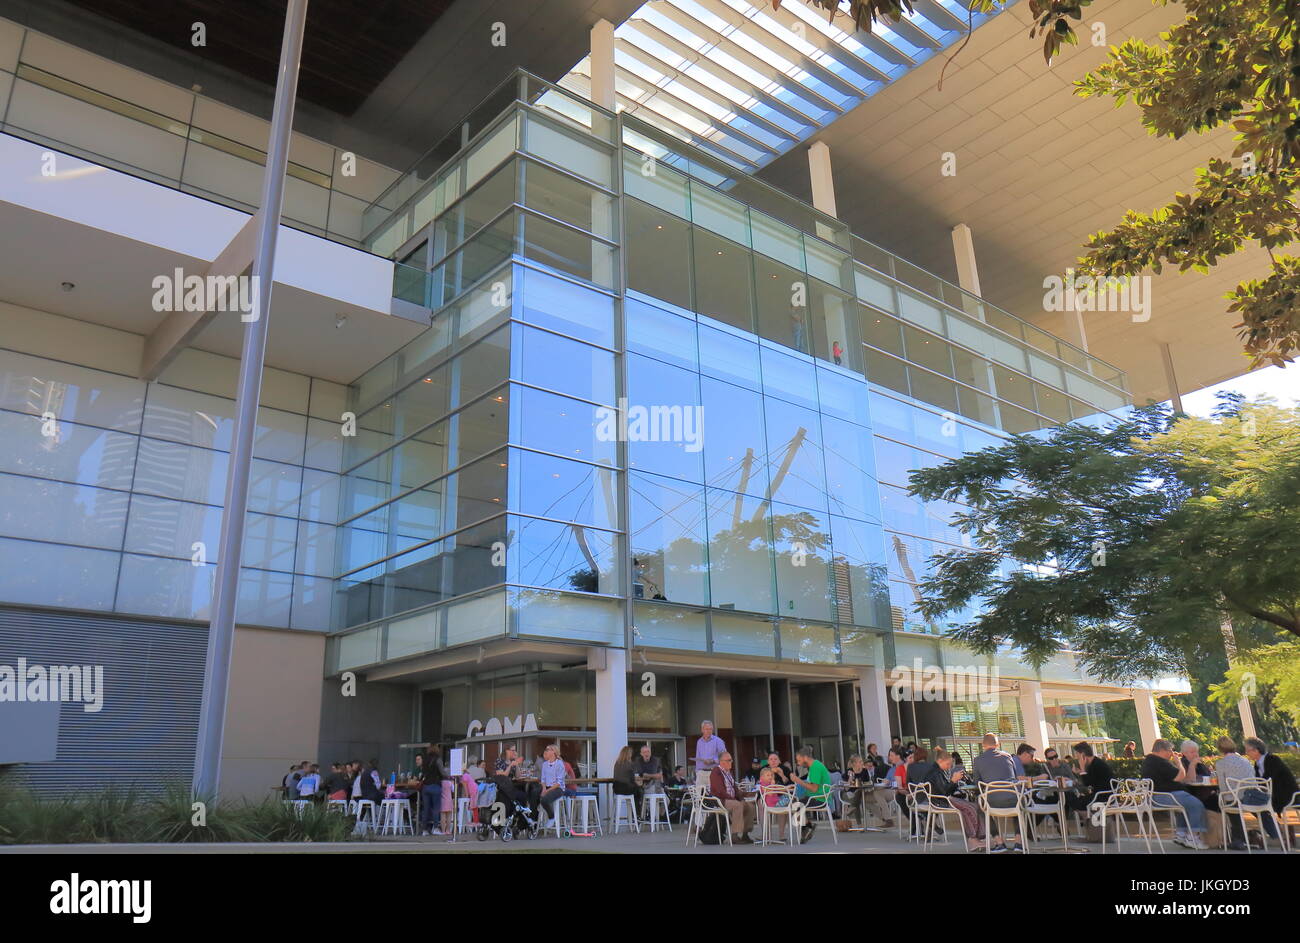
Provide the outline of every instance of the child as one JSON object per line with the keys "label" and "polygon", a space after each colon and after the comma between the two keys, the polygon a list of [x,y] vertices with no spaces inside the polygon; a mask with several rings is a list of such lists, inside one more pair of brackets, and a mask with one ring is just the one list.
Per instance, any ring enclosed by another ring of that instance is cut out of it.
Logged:
{"label": "child", "polygon": [[[775,784],[773,771],[771,767],[766,767],[760,772],[759,783],[760,795],[763,801],[768,807],[777,808],[783,808],[789,805],[791,801],[791,795],[786,791],[773,789]],[[778,829],[777,841],[781,842],[785,841],[787,823],[789,816],[785,813],[771,816],[774,820]]]}

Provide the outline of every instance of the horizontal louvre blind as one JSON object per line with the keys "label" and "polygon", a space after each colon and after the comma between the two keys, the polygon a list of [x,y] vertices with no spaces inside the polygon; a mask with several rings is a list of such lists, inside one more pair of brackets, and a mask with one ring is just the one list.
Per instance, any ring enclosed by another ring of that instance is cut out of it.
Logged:
{"label": "horizontal louvre blind", "polygon": [[82,703],[66,702],[60,706],[58,758],[53,762],[22,764],[10,771],[39,793],[65,793],[100,789],[112,785],[157,795],[173,782],[188,787],[191,779],[202,691],[207,627],[0,607],[0,664],[15,667],[20,656],[30,665],[59,666],[99,665],[103,667],[103,708],[97,713],[84,712]]}

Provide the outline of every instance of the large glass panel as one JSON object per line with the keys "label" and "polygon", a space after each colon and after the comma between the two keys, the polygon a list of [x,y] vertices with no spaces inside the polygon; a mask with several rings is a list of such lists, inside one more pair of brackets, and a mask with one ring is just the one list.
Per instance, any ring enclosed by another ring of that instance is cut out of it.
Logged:
{"label": "large glass panel", "polygon": [[957,404],[956,385],[950,380],[917,367],[908,367],[911,394],[914,398],[937,407],[942,410],[956,413]]}
{"label": "large glass panel", "polygon": [[614,404],[614,355],[609,351],[594,347],[526,326],[516,325],[517,359],[513,376],[534,385],[605,404]]}
{"label": "large glass panel", "polygon": [[829,566],[831,546],[831,538],[828,514],[774,502],[772,506],[772,523],[775,552],[778,610],[782,614],[829,621],[833,618],[834,586]]}
{"label": "large glass panel", "polygon": [[1035,401],[1032,381],[1018,373],[1009,370],[999,365],[993,365],[993,372],[998,398],[1020,407],[1031,410],[1035,408]]}
{"label": "large glass panel", "polygon": [[707,414],[700,406],[697,374],[635,354],[627,354],[626,359],[628,375],[628,413],[625,419],[627,431],[629,467],[698,482],[703,480],[703,445]]}
{"label": "large glass panel", "polygon": [[705,481],[711,485],[761,496],[766,495],[768,484],[762,398],[756,393],[705,377],[700,379],[704,420],[704,455]]}
{"label": "large glass panel", "polygon": [[503,121],[501,125],[478,144],[465,158],[465,185],[468,189],[516,149],[518,134],[518,116],[514,115]]}
{"label": "large glass panel", "polygon": [[759,345],[750,337],[744,337],[730,331],[713,326],[701,320],[698,325],[698,340],[700,352],[700,369],[705,375],[714,376],[753,389],[758,389],[760,385]]}
{"label": "large glass panel", "polygon": [[910,395],[907,367],[904,361],[896,357],[876,351],[872,348],[864,346],[866,376],[871,382],[906,395]]}
{"label": "large glass panel", "polygon": [[879,513],[877,506],[873,442],[871,433],[867,429],[823,414],[822,426],[825,445],[824,454],[827,482],[827,498],[831,512],[857,518],[877,518]]}
{"label": "large glass panel", "polygon": [[525,129],[524,150],[543,158],[553,164],[580,175],[606,188],[611,188],[613,159],[611,150],[596,143],[589,136],[576,134],[529,115]]}
{"label": "large glass panel", "polygon": [[527,258],[561,272],[611,289],[615,283],[613,248],[576,230],[533,214],[520,214],[523,225],[523,254]]}
{"label": "large glass panel", "polygon": [[908,325],[903,325],[906,355],[909,362],[923,366],[932,371],[948,376],[952,375],[953,369],[949,351],[949,345],[946,341]]}
{"label": "large glass panel", "polygon": [[616,534],[575,524],[544,521],[522,517],[511,517],[511,526],[513,533],[509,550],[511,581],[531,586],[578,592],[613,594],[618,592],[618,576],[615,560]]}
{"label": "large glass panel", "polygon": [[943,325],[942,310],[939,305],[911,292],[899,291],[900,313],[903,320],[912,322],[938,334],[942,334],[944,329]]}
{"label": "large glass panel", "polygon": [[519,314],[523,320],[594,343],[612,347],[614,342],[614,297],[569,281],[518,265],[516,270],[523,282],[522,303]]}
{"label": "large glass panel", "polygon": [[884,534],[879,524],[832,516],[831,521],[833,554],[832,561],[839,622],[888,628],[890,624],[888,609],[887,571],[884,560]]}
{"label": "large glass panel", "polygon": [[812,361],[789,354],[765,344],[761,346],[763,390],[765,394],[778,397],[810,408],[817,408],[816,368]]}
{"label": "large glass panel", "polygon": [[[432,487],[445,487],[449,497],[448,507],[455,507],[455,519],[447,521],[447,529],[456,529],[498,513],[506,508],[508,459],[506,450],[465,466],[457,474]],[[403,498],[399,506],[408,499]]]}
{"label": "large glass panel", "polygon": [[692,309],[691,278],[691,226],[678,217],[633,199],[624,199],[625,221],[624,255],[626,260],[628,289],[642,292],[688,310]]}
{"label": "large glass panel", "polygon": [[859,322],[863,342],[877,349],[902,357],[904,353],[901,322],[889,315],[862,306],[859,310]]}
{"label": "large glass panel", "polygon": [[748,331],[754,330],[753,309],[753,277],[750,250],[697,227],[693,233],[693,266],[695,278],[695,311]]}
{"label": "large glass panel", "polygon": [[616,460],[617,440],[601,431],[601,421],[609,407],[598,407],[585,402],[521,386],[513,386],[513,407],[511,411],[511,442],[575,458],[611,464]]}
{"label": "large glass panel", "polygon": [[773,586],[773,549],[771,531],[770,509],[766,501],[717,489],[708,489],[706,493],[708,509],[710,597],[715,608],[771,613],[774,609]]}
{"label": "large glass panel", "polygon": [[758,322],[758,333],[763,337],[805,353],[812,353],[812,342],[810,322],[809,280],[803,272],[757,254],[754,258],[755,298]]}
{"label": "large glass panel", "polygon": [[[518,169],[515,161],[510,161],[483,181],[453,207],[438,218],[433,227],[433,261],[437,261],[454,250],[508,208],[516,199]],[[412,260],[411,264],[423,267],[423,259]]]}
{"label": "large glass panel", "polygon": [[513,499],[509,507],[537,516],[613,529],[618,526],[617,501],[617,473],[607,466],[595,466],[512,448],[512,460],[515,466],[512,482]]}
{"label": "large glass panel", "polygon": [[855,270],[855,283],[858,298],[867,303],[886,311],[896,311],[895,291],[891,283],[884,278],[858,267]]}
{"label": "large glass panel", "polygon": [[634,597],[704,605],[708,604],[708,566],[704,495],[702,487],[642,473],[632,473],[629,484],[631,517],[629,543],[633,560],[633,578],[632,593]]}
{"label": "large glass panel", "polygon": [[871,406],[868,386],[860,376],[846,376],[843,372],[821,367],[817,372],[818,403],[823,414],[838,417],[866,427],[871,426]]}
{"label": "large glass panel", "polygon": [[698,370],[699,362],[696,334],[697,326],[694,320],[664,310],[632,298],[625,298],[624,305],[626,319],[627,349],[691,370]]}
{"label": "large glass panel", "polygon": [[116,550],[121,548],[129,498],[128,493],[0,473],[0,506],[6,510],[0,515],[0,535],[18,538],[38,539],[62,543]]}
{"label": "large glass panel", "polygon": [[705,614],[701,611],[671,606],[658,606],[645,603],[636,603],[634,607],[634,640],[637,645],[649,648],[665,648],[692,651],[705,651],[708,647]]}
{"label": "large glass panel", "polygon": [[749,247],[750,238],[747,207],[709,187],[693,180],[690,184],[690,193],[692,221],[697,225],[743,246]]}
{"label": "large glass panel", "polygon": [[452,380],[458,389],[455,395],[455,403],[461,404],[468,402],[497,387],[510,376],[511,360],[511,327],[506,326],[464,350],[452,364]]}
{"label": "large glass panel", "polygon": [[614,239],[612,206],[614,197],[594,189],[580,181],[536,163],[525,161],[525,203],[534,209],[607,239]]}
{"label": "large glass panel", "polygon": [[624,193],[683,219],[689,219],[688,177],[647,156],[625,149],[624,154]]}
{"label": "large glass panel", "polygon": [[796,229],[759,212],[751,210],[752,241],[755,252],[769,257],[801,271],[805,268],[802,234]]}
{"label": "large glass panel", "polygon": [[821,510],[827,506],[820,423],[818,413],[769,397],[764,399],[767,440],[767,459],[772,498],[786,502]]}
{"label": "large glass panel", "polygon": [[713,651],[763,657],[775,657],[776,634],[774,625],[770,620],[723,614],[714,611],[711,616]]}
{"label": "large glass panel", "polygon": [[847,295],[818,281],[810,280],[810,294],[809,298],[813,352],[820,359],[862,370],[861,350],[858,329],[858,304]]}
{"label": "large glass panel", "polygon": [[510,596],[520,636],[537,637],[548,639],[567,639],[597,643],[622,645],[624,641],[623,612],[621,604],[615,601],[552,591],[524,589],[511,589]]}
{"label": "large glass panel", "polygon": [[451,418],[450,433],[456,446],[449,461],[452,467],[462,465],[475,458],[505,445],[508,438],[509,420],[508,388],[503,388],[465,407]]}
{"label": "large glass panel", "polygon": [[780,625],[781,651],[781,659],[811,664],[836,664],[840,660],[834,627],[788,621],[782,621]]}

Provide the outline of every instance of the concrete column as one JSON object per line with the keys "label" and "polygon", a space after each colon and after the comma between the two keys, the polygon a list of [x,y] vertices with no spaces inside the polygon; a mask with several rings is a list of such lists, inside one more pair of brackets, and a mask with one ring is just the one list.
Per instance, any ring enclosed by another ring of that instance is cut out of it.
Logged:
{"label": "concrete column", "polygon": [[829,148],[824,142],[816,141],[807,147],[811,187],[812,205],[818,210],[832,217],[838,217],[835,196]]}
{"label": "concrete column", "polygon": [[967,314],[982,321],[986,320],[982,305],[977,299],[982,297],[971,229],[966,223],[960,223],[952,228],[952,237],[959,287],[974,297],[968,297],[963,300],[963,308]]}
{"label": "concrete column", "polygon": [[1047,747],[1049,740],[1049,733],[1040,683],[1036,681],[1020,681],[1018,698],[1024,727],[1026,742],[1037,748],[1040,753]]}
{"label": "concrete column", "polygon": [[611,775],[618,753],[628,742],[627,685],[627,655],[625,649],[611,648],[590,648],[588,652],[588,668],[595,672],[596,694],[596,757],[597,775],[604,777]]}
{"label": "concrete column", "polygon": [[1135,704],[1142,748],[1144,752],[1150,752],[1153,742],[1161,737],[1154,695],[1148,691],[1134,690],[1133,695],[1133,700]]}
{"label": "concrete column", "polygon": [[601,18],[590,30],[591,101],[611,112],[616,108],[615,64],[614,50],[615,44],[613,23]]}
{"label": "concrete column", "polygon": [[1170,345],[1165,342],[1160,342],[1161,354],[1171,403],[1175,411],[1181,413],[1183,409],[1178,382],[1175,371]]}
{"label": "concrete column", "polygon": [[979,297],[981,293],[971,229],[966,223],[960,223],[952,228],[952,239],[958,275],[958,283],[961,288]]}
{"label": "concrete column", "polygon": [[873,667],[861,669],[857,674],[860,691],[863,731],[863,750],[868,743],[875,742],[881,751],[887,750],[891,741],[891,732],[889,728],[888,697],[885,670]]}

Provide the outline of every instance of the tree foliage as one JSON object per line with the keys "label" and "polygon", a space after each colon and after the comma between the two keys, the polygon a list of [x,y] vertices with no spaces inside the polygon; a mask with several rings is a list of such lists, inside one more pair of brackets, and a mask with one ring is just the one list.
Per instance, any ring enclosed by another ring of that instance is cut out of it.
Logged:
{"label": "tree foliage", "polygon": [[1222,617],[1259,621],[1300,637],[1300,411],[1228,398],[1214,419],[1174,416],[1163,406],[1151,406],[1100,427],[1072,423],[1037,436],[1024,436],[911,474],[911,493],[927,500],[943,498],[969,505],[956,519],[974,548],[937,555],[932,574],[921,585],[923,615],[935,619],[976,606],[979,614],[948,633],[983,654],[1011,644],[1038,665],[1063,647],[1078,651],[1087,670],[1114,684],[1191,667],[1223,650]]}
{"label": "tree foliage", "polygon": [[1226,708],[1235,705],[1243,695],[1252,700],[1266,688],[1273,709],[1287,716],[1294,723],[1300,723],[1300,640],[1289,639],[1241,653],[1236,662],[1228,671],[1225,681],[1212,687],[1210,700]]}

